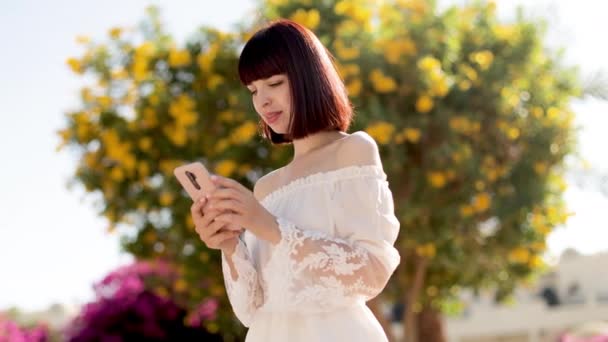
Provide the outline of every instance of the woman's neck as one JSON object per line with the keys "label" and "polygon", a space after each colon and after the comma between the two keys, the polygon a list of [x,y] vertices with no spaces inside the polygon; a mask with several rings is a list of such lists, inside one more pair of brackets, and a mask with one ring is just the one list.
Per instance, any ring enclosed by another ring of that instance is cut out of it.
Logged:
{"label": "woman's neck", "polygon": [[344,132],[332,130],[333,131],[322,131],[308,136],[304,138],[295,140],[293,141],[294,153],[293,162],[337,140],[349,135]]}

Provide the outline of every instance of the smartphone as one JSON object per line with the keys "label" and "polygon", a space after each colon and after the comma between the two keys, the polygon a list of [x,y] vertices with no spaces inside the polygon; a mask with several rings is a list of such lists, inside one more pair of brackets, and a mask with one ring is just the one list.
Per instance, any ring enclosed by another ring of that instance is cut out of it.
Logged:
{"label": "smartphone", "polygon": [[180,166],[174,169],[174,174],[177,179],[193,201],[197,201],[205,195],[212,192],[215,188],[215,186],[210,178],[210,174],[203,164],[199,162],[195,162]]}
{"label": "smartphone", "polygon": [[[211,182],[210,174],[203,164],[199,162],[195,162],[180,166],[174,169],[174,174],[177,179],[193,201],[197,201],[207,194],[212,192],[216,187],[212,181]],[[242,228],[234,225],[227,225],[226,227],[221,229],[222,230],[227,229],[237,231],[242,231]]]}

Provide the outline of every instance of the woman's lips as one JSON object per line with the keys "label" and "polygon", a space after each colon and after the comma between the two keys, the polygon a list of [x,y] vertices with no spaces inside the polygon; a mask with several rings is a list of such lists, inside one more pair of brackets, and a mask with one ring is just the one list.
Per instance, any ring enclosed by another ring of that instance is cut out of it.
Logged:
{"label": "woman's lips", "polygon": [[280,110],[279,112],[275,112],[271,113],[267,116],[266,116],[268,124],[272,124],[277,121],[280,116],[281,112],[282,113]]}

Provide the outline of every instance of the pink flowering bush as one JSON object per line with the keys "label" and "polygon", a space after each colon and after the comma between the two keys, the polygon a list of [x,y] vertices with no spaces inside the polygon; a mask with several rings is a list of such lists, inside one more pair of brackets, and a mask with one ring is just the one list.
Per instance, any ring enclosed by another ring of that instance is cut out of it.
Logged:
{"label": "pink flowering bush", "polygon": [[30,328],[25,328],[20,326],[15,322],[0,314],[0,342],[47,342],[49,339],[49,330],[47,326],[42,323]]}
{"label": "pink flowering bush", "polygon": [[213,299],[204,300],[193,314],[188,314],[188,310],[177,302],[174,297],[175,291],[171,287],[178,274],[168,263],[141,261],[115,270],[93,286],[95,292],[96,300],[85,305],[78,316],[69,324],[65,331],[65,339],[72,342],[95,341],[132,341],[136,340],[159,341],[221,341],[219,335],[211,334],[202,327],[202,322],[214,318],[217,310],[217,301]]}

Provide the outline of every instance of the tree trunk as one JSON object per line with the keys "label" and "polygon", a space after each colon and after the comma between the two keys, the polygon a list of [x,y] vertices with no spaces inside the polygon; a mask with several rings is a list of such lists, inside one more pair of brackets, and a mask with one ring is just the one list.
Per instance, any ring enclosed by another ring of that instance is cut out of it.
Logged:
{"label": "tree trunk", "polygon": [[[424,285],[424,279],[426,275],[426,271],[428,264],[428,258],[422,257],[415,255],[414,258],[415,271],[412,285],[407,292],[405,302],[406,300],[406,305],[403,316],[404,342],[418,342],[416,327],[417,327],[416,320],[416,314],[413,310],[414,304],[415,304]],[[424,339],[420,341],[426,342]]]}
{"label": "tree trunk", "polygon": [[390,342],[396,342],[396,341],[392,333],[391,322],[387,319],[382,310],[382,305],[383,301],[380,295],[367,302],[367,305],[373,313],[381,325],[389,341]]}
{"label": "tree trunk", "polygon": [[426,342],[445,342],[446,340],[443,329],[443,324],[440,312],[432,308],[428,307],[424,307],[422,311],[418,316],[417,322],[418,324],[418,340]]}

